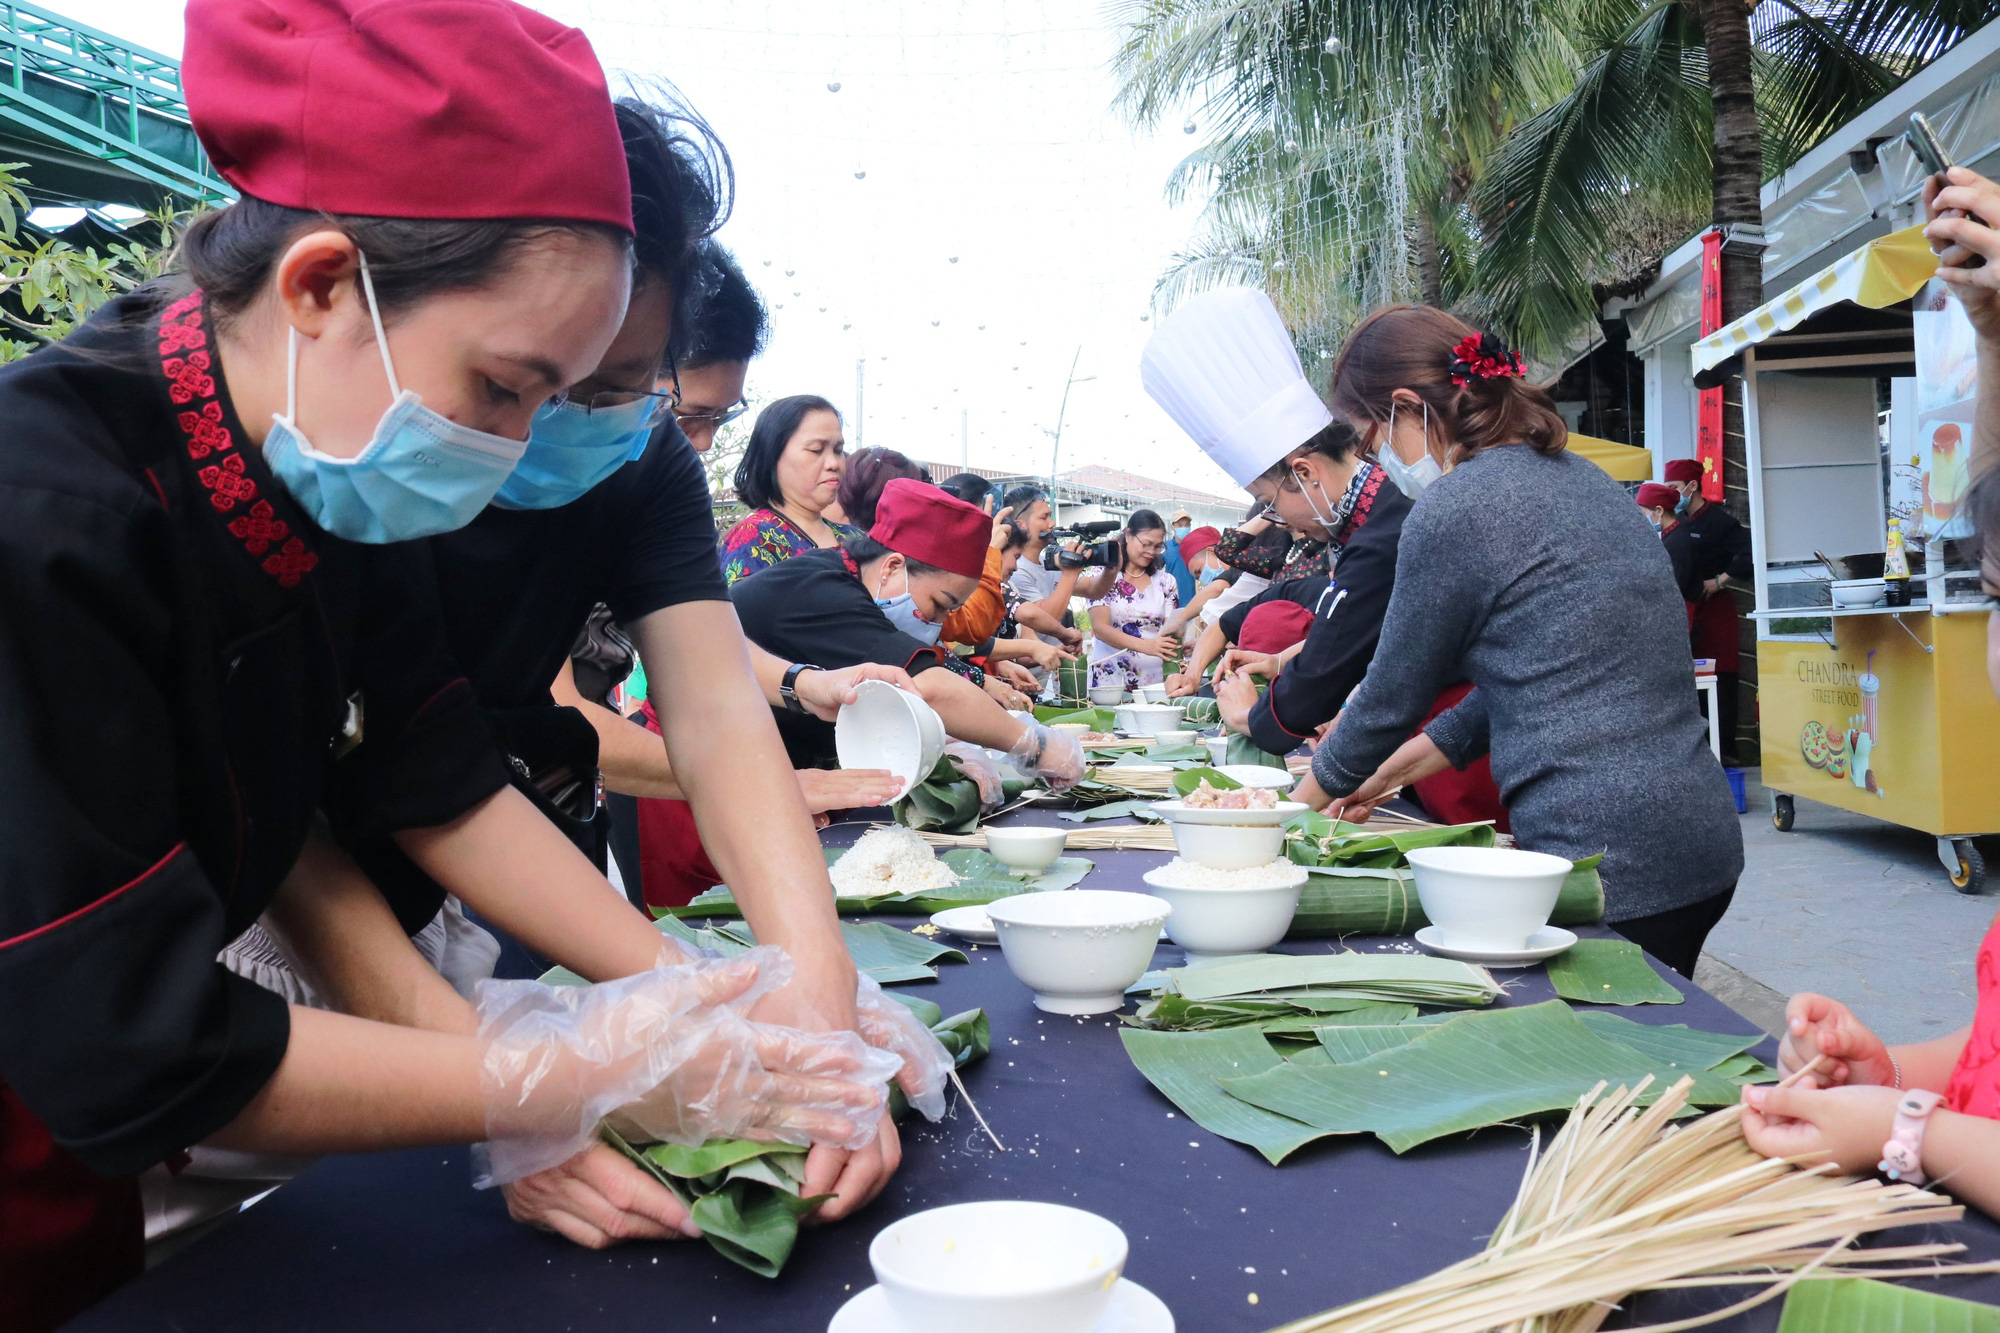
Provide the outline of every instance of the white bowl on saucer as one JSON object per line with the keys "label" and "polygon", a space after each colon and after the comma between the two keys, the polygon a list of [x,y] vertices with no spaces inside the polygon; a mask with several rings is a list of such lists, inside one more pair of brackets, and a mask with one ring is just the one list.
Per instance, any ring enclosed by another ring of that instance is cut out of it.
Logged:
{"label": "white bowl on saucer", "polygon": [[1029,872],[1038,872],[1046,869],[1060,856],[1066,844],[1068,832],[1061,828],[1035,827],[988,827],[983,830],[987,850],[1010,869]]}
{"label": "white bowl on saucer", "polygon": [[1063,1205],[1025,1201],[997,1200],[944,1206],[901,1219],[879,1231],[869,1247],[869,1261],[894,1313],[907,1329],[975,1333],[1092,1333],[1106,1312],[1128,1256],[1128,1243],[1122,1230],[1103,1217]]}
{"label": "white bowl on saucer", "polygon": [[1048,723],[1048,730],[1072,736],[1080,742],[1085,735],[1089,733],[1091,729],[1087,723]]}
{"label": "white bowl on saucer", "polygon": [[1091,705],[1099,707],[1113,707],[1124,702],[1126,692],[1122,686],[1093,687],[1088,692]]}
{"label": "white bowl on saucer", "polygon": [[1121,704],[1116,710],[1117,726],[1128,734],[1155,737],[1164,732],[1181,730],[1183,707],[1177,704],[1141,704]]}
{"label": "white bowl on saucer", "polygon": [[1278,826],[1309,808],[1304,803],[1280,800],[1272,809],[1249,809],[1241,810],[1189,807],[1181,799],[1155,802],[1151,812],[1163,819],[1177,823],[1242,826]]}
{"label": "white bowl on saucer", "polygon": [[1157,704],[1166,702],[1167,687],[1164,683],[1140,685],[1135,692],[1140,702]]}
{"label": "white bowl on saucer", "polygon": [[1190,746],[1195,744],[1198,733],[1191,729],[1182,728],[1155,733],[1154,738],[1157,744],[1169,746]]}
{"label": "white bowl on saucer", "polygon": [[1519,952],[1527,948],[1528,939],[1547,924],[1573,863],[1561,857],[1517,849],[1460,847],[1417,848],[1406,853],[1426,918],[1439,930],[1438,942],[1453,947]]}
{"label": "white bowl on saucer", "polygon": [[1237,824],[1207,823],[1175,820],[1170,823],[1176,849],[1183,859],[1217,870],[1237,870],[1265,864],[1282,856],[1287,831],[1279,824]]}
{"label": "white bowl on saucer", "polygon": [[1158,897],[1113,890],[1074,890],[1058,893],[1035,893],[1000,899],[986,906],[1010,970],[1035,993],[1035,1006],[1049,1013],[1090,1014],[1114,1012],[1125,1004],[1125,992],[1146,970],[1158,941],[1160,926],[1173,914],[1171,905]]}
{"label": "white bowl on saucer", "polygon": [[845,769],[886,769],[903,781],[897,798],[928,777],[942,756],[947,737],[940,717],[920,696],[882,681],[862,681],[855,687],[856,700],[841,707],[835,720],[835,744],[839,765]]}
{"label": "white bowl on saucer", "polygon": [[[1168,869],[1163,867],[1142,876],[1151,891],[1174,907],[1167,924],[1168,936],[1193,958],[1262,953],[1282,940],[1291,926],[1308,873],[1301,866],[1290,882],[1278,887],[1177,887],[1163,881]],[[1218,826],[1188,826],[1216,832]]]}
{"label": "white bowl on saucer", "polygon": [[1520,950],[1459,947],[1447,942],[1439,927],[1430,925],[1417,930],[1415,941],[1427,951],[1440,956],[1478,964],[1491,969],[1524,968],[1546,960],[1565,951],[1578,941],[1574,932],[1555,926],[1545,926],[1533,933]]}

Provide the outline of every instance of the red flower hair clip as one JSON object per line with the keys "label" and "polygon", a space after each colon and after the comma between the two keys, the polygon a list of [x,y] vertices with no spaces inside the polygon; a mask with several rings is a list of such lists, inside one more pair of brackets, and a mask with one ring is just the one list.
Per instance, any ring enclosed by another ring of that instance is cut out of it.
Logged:
{"label": "red flower hair clip", "polygon": [[1451,364],[1452,382],[1458,387],[1468,387],[1473,381],[1501,378],[1521,378],[1525,376],[1525,365],[1519,353],[1511,351],[1495,335],[1474,333],[1467,336],[1453,347]]}

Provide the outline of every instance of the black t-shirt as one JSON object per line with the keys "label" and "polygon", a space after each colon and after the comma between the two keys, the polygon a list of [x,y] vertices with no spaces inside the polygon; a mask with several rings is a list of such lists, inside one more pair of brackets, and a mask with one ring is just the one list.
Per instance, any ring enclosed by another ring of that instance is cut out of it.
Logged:
{"label": "black t-shirt", "polygon": [[[833,670],[870,662],[901,667],[913,674],[940,664],[937,651],[893,626],[861,583],[850,556],[837,547],[810,551],[738,581],[729,591],[747,636],[766,650],[791,662],[805,662]],[[774,708],[779,728],[794,767],[829,767],[834,761],[834,729],[832,723]]]}
{"label": "black t-shirt", "polygon": [[717,554],[710,498],[699,457],[676,425],[668,421],[655,433],[643,454],[571,504],[544,510],[510,510],[490,505],[466,528],[428,539],[449,643],[483,707],[501,709],[550,704],[550,689],[595,604],[604,602],[622,626],[670,605],[728,598]]}

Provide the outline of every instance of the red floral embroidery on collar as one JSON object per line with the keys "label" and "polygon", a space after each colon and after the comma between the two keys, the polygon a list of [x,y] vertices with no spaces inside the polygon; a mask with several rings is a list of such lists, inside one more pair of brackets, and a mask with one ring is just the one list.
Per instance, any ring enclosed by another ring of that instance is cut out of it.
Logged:
{"label": "red floral embroidery on collar", "polygon": [[195,292],[169,305],[162,314],[159,330],[159,352],[171,402],[189,409],[176,414],[188,457],[202,466],[195,473],[218,514],[230,514],[241,506],[246,512],[228,521],[228,529],[281,587],[295,588],[317,564],[317,555],[279,519],[269,501],[260,499],[257,483],[247,475],[247,465],[227,425],[217,393],[200,291]]}

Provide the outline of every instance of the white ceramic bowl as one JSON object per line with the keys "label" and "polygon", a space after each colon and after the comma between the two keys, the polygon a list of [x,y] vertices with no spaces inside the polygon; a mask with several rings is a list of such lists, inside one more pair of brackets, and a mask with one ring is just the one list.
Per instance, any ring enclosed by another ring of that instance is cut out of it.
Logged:
{"label": "white ceramic bowl", "polygon": [[1071,735],[1080,741],[1091,729],[1089,725],[1084,723],[1052,723],[1047,725],[1050,731]]}
{"label": "white ceramic bowl", "polygon": [[1413,849],[1407,853],[1425,915],[1444,934],[1446,944],[1457,947],[1524,950],[1530,936],[1547,924],[1573,863],[1557,856],[1516,849],[1457,847]]}
{"label": "white ceramic bowl", "polygon": [[1253,764],[1216,765],[1216,771],[1244,786],[1288,790],[1296,786],[1300,778],[1291,774],[1288,770]]}
{"label": "white ceramic bowl", "polygon": [[1157,736],[1164,732],[1181,730],[1183,707],[1177,704],[1125,704],[1116,709],[1117,725],[1129,735]]}
{"label": "white ceramic bowl", "polygon": [[1171,827],[1177,851],[1182,858],[1219,870],[1235,870],[1268,863],[1282,855],[1286,830],[1277,825],[1253,826],[1174,821]]}
{"label": "white ceramic bowl", "polygon": [[987,851],[1011,869],[1025,871],[1043,871],[1058,858],[1066,845],[1067,830],[1060,828],[1030,827],[990,828],[983,829]]}
{"label": "white ceramic bowl", "polygon": [[1139,702],[1157,704],[1166,702],[1167,687],[1164,683],[1141,685],[1135,692]]}
{"label": "white ceramic bowl", "polygon": [[835,722],[836,753],[842,769],[887,769],[903,781],[898,797],[928,776],[942,756],[947,737],[940,717],[920,696],[881,681],[862,681],[856,688],[856,702],[841,706]]}
{"label": "white ceramic bowl", "polygon": [[[1301,866],[1289,884],[1273,888],[1205,888],[1173,887],[1160,881],[1165,868],[1148,872],[1142,877],[1153,893],[1172,905],[1173,913],[1167,924],[1168,936],[1192,957],[1210,957],[1263,952],[1282,940],[1289,929],[1308,873]],[[1223,831],[1209,826],[1204,831]]]}
{"label": "white ceramic bowl", "polygon": [[987,911],[999,934],[1004,957],[1015,976],[1035,992],[1035,1005],[1044,1011],[1063,1014],[1111,1013],[1124,1005],[1125,991],[1145,972],[1157,944],[1160,926],[1172,914],[1172,906],[1158,897],[1112,890],[1074,890],[1060,893],[1026,894],[989,903]]}
{"label": "white ceramic bowl", "polygon": [[1280,800],[1272,809],[1231,810],[1208,808],[1191,808],[1178,800],[1157,802],[1151,811],[1170,822],[1202,825],[1275,826],[1309,809],[1304,803]]}
{"label": "white ceramic bowl", "polygon": [[1094,1214],[1058,1204],[998,1200],[953,1205],[921,1212],[884,1227],[871,1242],[868,1260],[901,1326],[914,1330],[948,1330],[952,1333],[1090,1333],[1104,1315],[1127,1258],[1128,1243],[1120,1227]]}
{"label": "white ceramic bowl", "polygon": [[1088,691],[1091,705],[1101,707],[1113,707],[1124,702],[1126,691],[1120,686],[1095,687]]}
{"label": "white ceramic bowl", "polygon": [[1838,581],[1831,584],[1833,599],[1836,605],[1842,607],[1865,607],[1874,605],[1884,600],[1886,595],[1886,581],[1882,578]]}
{"label": "white ceramic bowl", "polygon": [[1155,733],[1154,738],[1157,743],[1170,746],[1186,746],[1195,744],[1198,733],[1191,729],[1182,728]]}
{"label": "white ceramic bowl", "polygon": [[1211,766],[1218,767],[1226,763],[1229,740],[1228,735],[1207,738],[1203,743],[1211,754]]}

